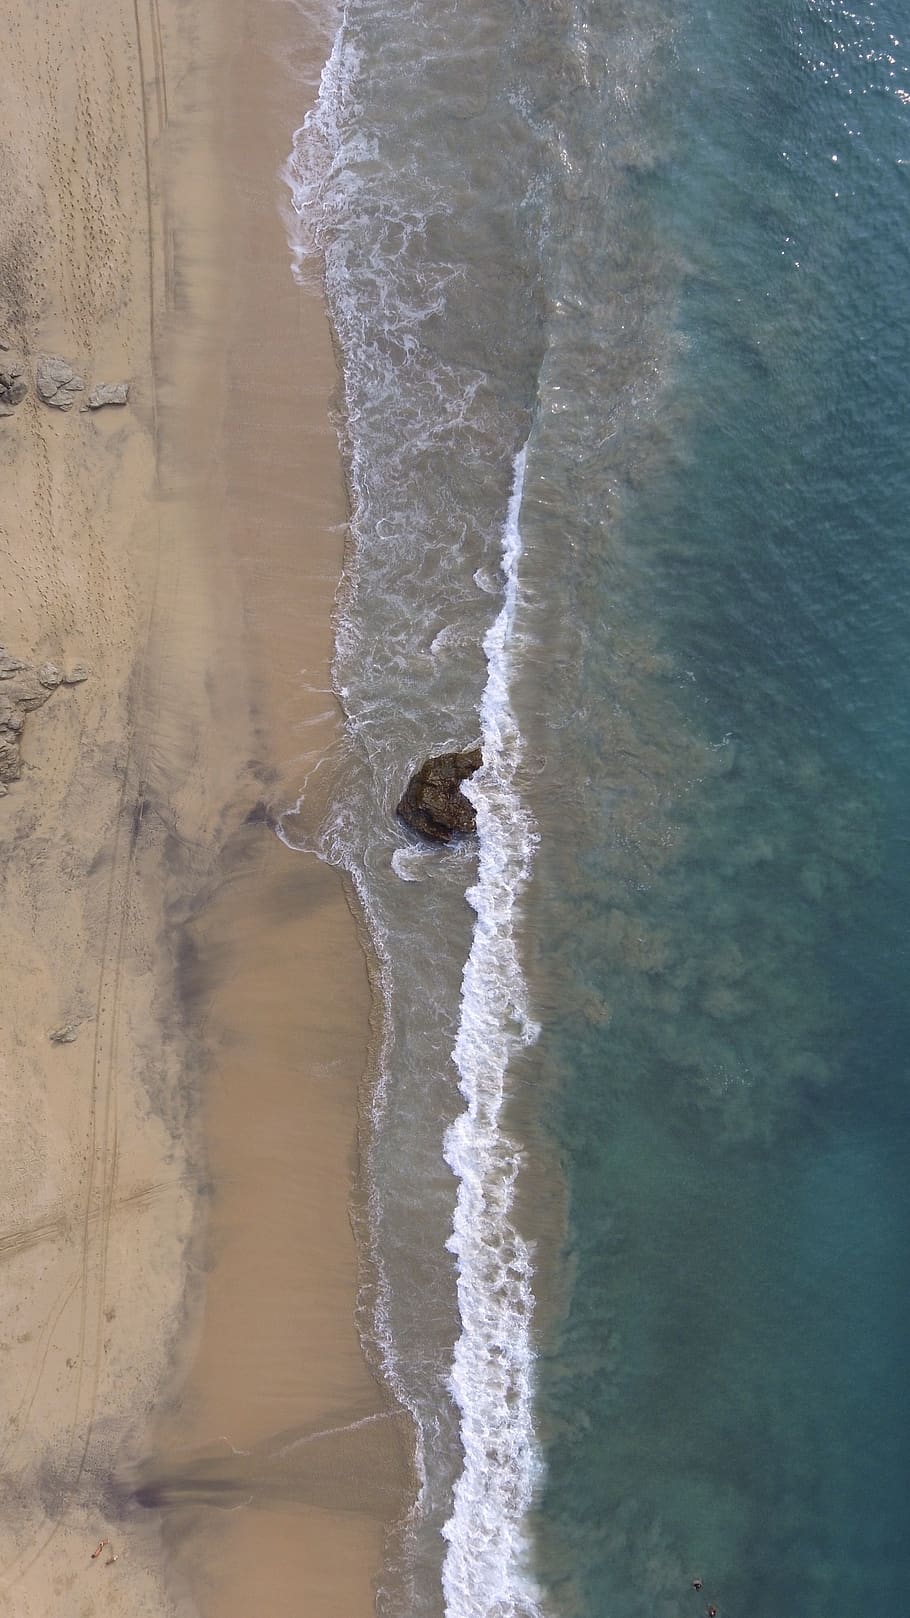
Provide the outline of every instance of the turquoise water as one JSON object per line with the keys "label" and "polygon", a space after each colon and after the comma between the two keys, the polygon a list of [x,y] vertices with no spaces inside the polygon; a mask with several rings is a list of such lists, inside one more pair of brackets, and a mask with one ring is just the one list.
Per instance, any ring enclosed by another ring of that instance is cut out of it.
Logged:
{"label": "turquoise water", "polygon": [[[592,542],[565,589],[566,607],[586,620],[587,640],[556,762],[561,771],[583,752],[598,714],[606,733],[590,769],[584,847],[549,857],[544,837],[534,926],[558,947],[542,947],[541,971],[583,986],[582,1010],[553,1016],[543,1038],[556,1089],[549,1113],[568,1173],[574,1289],[567,1322],[541,1368],[540,1401],[550,1468],[538,1519],[542,1564],[561,1613],[698,1614],[710,1598],[723,1614],[841,1615],[907,1608],[907,1275],[910,1250],[906,807],[910,778],[906,659],[910,627],[907,157],[910,60],[896,6],[687,8],[673,36],[665,154],[649,174],[629,182],[656,238],[681,267],[673,324],[681,340],[665,396],[666,440],[651,449],[646,475],[618,495],[614,532]],[[648,774],[630,785],[609,745],[619,738]],[[598,626],[587,608],[593,585],[605,608]],[[623,648],[633,625],[649,651]]]}
{"label": "turquoise water", "polygon": [[[292,241],[302,275],[311,249],[324,269],[342,364],[352,522],[334,673],[348,721],[345,749],[303,793],[285,834],[347,867],[358,889],[376,960],[378,1061],[358,1223],[370,1263],[363,1325],[379,1366],[414,1418],[421,1492],[379,1593],[382,1613],[463,1618],[676,1618],[716,1604],[722,1618],[828,1618],[907,1607],[907,1107],[908,721],[910,322],[910,57],[896,3],[664,0],[456,0],[349,0],[311,124],[298,134],[288,176],[302,225]],[[480,738],[479,850],[425,851],[394,820],[394,802],[417,759]]]}

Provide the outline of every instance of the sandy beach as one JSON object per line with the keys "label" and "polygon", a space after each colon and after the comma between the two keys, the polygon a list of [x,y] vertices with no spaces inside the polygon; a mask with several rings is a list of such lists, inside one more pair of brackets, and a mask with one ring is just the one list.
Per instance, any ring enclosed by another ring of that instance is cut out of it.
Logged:
{"label": "sandy beach", "polygon": [[[26,394],[0,419],[4,793],[0,805],[6,919],[0,942],[4,1071],[0,1259],[4,1337],[0,1612],[35,1618],[52,1614],[349,1615],[371,1611],[385,1528],[407,1499],[408,1434],[368,1371],[353,1319],[359,1267],[349,1217],[368,1041],[369,992],[364,958],[338,873],[279,844],[268,818],[291,801],[337,735],[338,713],[329,689],[332,606],[342,560],[346,501],[329,409],[338,387],[323,303],[292,283],[280,214],[279,169],[329,38],[277,4],[114,0],[101,14],[85,0],[11,0],[0,84],[0,372],[20,377]],[[51,404],[38,396],[35,379],[44,355],[63,357],[75,375]],[[129,402],[84,409],[93,388],[129,381]]]}

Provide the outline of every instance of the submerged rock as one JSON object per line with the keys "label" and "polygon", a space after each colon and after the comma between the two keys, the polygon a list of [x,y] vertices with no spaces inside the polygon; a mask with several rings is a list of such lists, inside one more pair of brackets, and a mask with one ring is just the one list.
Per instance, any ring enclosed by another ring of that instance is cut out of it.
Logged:
{"label": "submerged rock", "polygon": [[476,814],[474,806],[461,790],[461,783],[473,775],[482,765],[482,751],[478,747],[430,757],[412,776],[396,810],[397,815],[413,830],[432,841],[447,843],[476,831]]}
{"label": "submerged rock", "polygon": [[41,355],[36,364],[36,385],[39,396],[46,404],[64,411],[70,410],[74,404],[76,394],[84,390],[84,380],[65,359],[53,355]]}
{"label": "submerged rock", "polygon": [[24,361],[10,353],[0,364],[0,415],[5,416],[13,414],[14,410],[26,398],[28,386]]}

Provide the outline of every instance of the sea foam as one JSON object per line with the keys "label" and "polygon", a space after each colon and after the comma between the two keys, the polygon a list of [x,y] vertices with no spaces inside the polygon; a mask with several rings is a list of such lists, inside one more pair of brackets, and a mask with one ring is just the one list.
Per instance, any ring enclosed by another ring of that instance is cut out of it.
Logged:
{"label": "sea foam", "polygon": [[360,66],[360,57],[350,42],[345,23],[347,11],[342,11],[329,55],[322,68],[316,100],[293,135],[292,148],[279,173],[291,196],[283,213],[294,278],[301,285],[321,285],[324,277],[318,233],[325,211],[326,189],[336,157],[343,145],[341,130],[342,120],[351,121],[351,98]]}
{"label": "sea foam", "polygon": [[518,1050],[536,1040],[539,1029],[530,1016],[515,935],[516,903],[529,875],[535,840],[532,822],[514,786],[523,741],[509,702],[522,541],[519,526],[526,458],[525,448],[518,454],[502,544],[503,606],[483,641],[489,672],[481,706],[484,764],[464,789],[476,807],[480,849],[478,880],[466,895],[478,916],[463,979],[460,1022],[454,1055],[466,1108],[446,1135],[445,1156],[459,1180],[454,1226],[448,1245],[457,1260],[461,1334],[455,1347],[450,1386],[460,1411],[464,1464],[455,1488],[453,1512],[443,1531],[448,1544],[442,1578],[449,1618],[501,1618],[540,1611],[538,1592],[527,1568],[526,1522],[542,1464],[533,1422],[532,1255],[511,1218],[521,1152],[500,1123],[509,1063]]}

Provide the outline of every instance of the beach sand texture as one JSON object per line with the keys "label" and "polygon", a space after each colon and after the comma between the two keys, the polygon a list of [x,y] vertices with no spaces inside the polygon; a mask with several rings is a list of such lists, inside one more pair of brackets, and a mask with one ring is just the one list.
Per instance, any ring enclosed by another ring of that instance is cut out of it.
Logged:
{"label": "beach sand texture", "polygon": [[[0,1612],[25,1618],[57,1614],[350,1614],[370,1611],[384,1528],[406,1499],[408,1436],[367,1370],[353,1321],[358,1261],[348,1218],[370,1006],[365,965],[338,875],[278,844],[263,807],[282,808],[338,733],[328,665],[346,508],[328,407],[337,382],[322,302],[292,285],[279,213],[279,165],[304,107],[302,81],[326,55],[326,37],[312,27],[312,61],[284,62],[290,8],[248,0],[204,4],[10,0],[0,81],[0,363],[20,359],[29,394],[0,423],[0,537],[4,551],[0,641],[27,683],[49,661],[66,677],[21,724],[21,774],[1,800],[3,874],[0,1309],[4,1323]],[[87,385],[65,412],[38,399],[34,371],[41,354],[62,355]],[[128,405],[81,409],[96,384],[130,381]]]}

